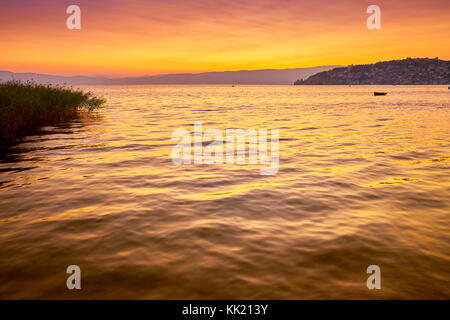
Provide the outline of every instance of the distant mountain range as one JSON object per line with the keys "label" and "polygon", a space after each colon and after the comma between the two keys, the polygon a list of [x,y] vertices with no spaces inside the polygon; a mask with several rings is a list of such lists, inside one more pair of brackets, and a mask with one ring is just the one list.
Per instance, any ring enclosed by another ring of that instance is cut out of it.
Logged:
{"label": "distant mountain range", "polygon": [[450,84],[450,61],[445,60],[425,58],[407,58],[402,60],[395,60],[363,65],[353,65],[346,67],[340,67],[327,71],[321,72],[311,76],[305,80],[300,80],[295,81],[294,85],[350,85],[383,84],[413,85],[436,84]]}
{"label": "distant mountain range", "polygon": [[199,73],[195,74],[191,73],[169,74],[150,76],[113,78],[103,77],[79,76],[62,76],[32,73],[15,73],[7,71],[0,71],[0,82],[16,79],[23,81],[32,80],[38,83],[78,85],[110,84],[121,85],[144,84],[265,84],[269,85],[286,84],[291,84],[297,79],[304,79],[316,73],[329,70],[337,66],[321,66],[317,67],[288,69],[243,70],[239,71],[211,72]]}

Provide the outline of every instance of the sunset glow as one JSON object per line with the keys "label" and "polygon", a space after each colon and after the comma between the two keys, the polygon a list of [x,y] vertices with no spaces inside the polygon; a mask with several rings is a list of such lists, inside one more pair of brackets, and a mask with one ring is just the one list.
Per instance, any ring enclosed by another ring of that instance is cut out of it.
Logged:
{"label": "sunset glow", "polygon": [[[449,58],[450,46],[448,39],[450,3],[444,0],[411,1],[407,4],[390,1],[377,1],[382,11],[382,30],[370,30],[366,29],[367,7],[373,2],[344,0],[328,1],[277,0],[251,1],[183,0],[153,1],[133,0],[124,2],[115,0],[91,1],[2,1],[0,22],[2,46],[0,55],[1,69],[16,72],[34,72],[66,75],[81,74],[100,74],[113,76],[251,69],[308,67],[322,65],[339,65],[367,63],[410,56]],[[66,25],[66,7],[76,3],[81,9],[81,30],[67,30]]]}

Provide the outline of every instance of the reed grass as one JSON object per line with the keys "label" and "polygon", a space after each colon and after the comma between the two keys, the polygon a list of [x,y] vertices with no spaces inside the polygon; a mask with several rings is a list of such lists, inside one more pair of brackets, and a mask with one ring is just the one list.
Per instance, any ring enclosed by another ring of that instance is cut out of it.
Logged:
{"label": "reed grass", "polygon": [[0,83],[0,138],[11,138],[16,136],[25,131],[34,130],[41,126],[48,125],[77,118],[82,111],[91,111],[99,107],[106,102],[104,99],[96,97],[92,92],[85,92],[79,89],[59,85],[55,86],[39,84],[32,82],[9,81],[4,83]]}

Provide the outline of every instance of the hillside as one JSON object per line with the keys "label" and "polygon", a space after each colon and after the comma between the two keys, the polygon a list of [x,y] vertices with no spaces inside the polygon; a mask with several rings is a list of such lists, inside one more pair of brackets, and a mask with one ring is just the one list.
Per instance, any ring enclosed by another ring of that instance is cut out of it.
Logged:
{"label": "hillside", "polygon": [[317,73],[335,68],[337,66],[319,66],[319,67],[283,69],[248,70],[217,72],[191,73],[167,74],[149,76],[131,77],[111,78],[107,77],[75,76],[62,76],[32,73],[15,73],[7,71],[0,71],[0,83],[11,80],[15,80],[26,81],[31,80],[37,83],[50,84],[89,85],[97,84],[106,85],[112,84],[117,85],[146,84],[261,84],[274,85],[291,84],[298,78],[305,79],[310,76]]}
{"label": "hillside", "polygon": [[407,58],[402,60],[396,60],[374,63],[376,64],[358,65],[353,65],[346,67],[340,67],[327,71],[321,72],[311,76],[305,80],[298,80],[293,84],[298,85],[354,85],[377,84],[417,85],[428,84],[450,84],[449,72],[450,62],[445,60],[424,58]]}

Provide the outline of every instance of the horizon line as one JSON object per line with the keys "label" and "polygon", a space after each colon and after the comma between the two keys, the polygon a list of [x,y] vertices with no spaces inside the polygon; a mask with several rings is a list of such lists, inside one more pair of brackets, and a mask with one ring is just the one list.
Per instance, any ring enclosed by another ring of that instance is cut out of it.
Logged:
{"label": "horizon line", "polygon": [[227,70],[209,71],[204,71],[182,72],[182,71],[170,73],[143,74],[141,75],[121,75],[117,76],[105,74],[77,74],[67,75],[51,73],[42,73],[30,71],[20,72],[13,71],[2,69],[0,72],[7,72],[17,74],[34,74],[47,76],[70,77],[82,77],[97,78],[118,79],[131,78],[152,77],[172,75],[194,75],[212,73],[240,72],[261,71],[275,71],[286,70],[305,69],[309,69],[325,67],[344,67],[358,65],[368,65],[373,64],[381,62],[410,59],[438,59],[448,61],[444,58],[434,57],[433,58],[427,57],[414,57],[410,57],[400,58],[392,58],[381,60],[374,62],[369,62],[361,64],[330,64],[318,65],[310,67],[301,67],[279,68],[248,69]]}
{"label": "horizon line", "polygon": [[241,72],[264,71],[278,71],[289,70],[306,69],[310,69],[326,67],[342,67],[345,65],[338,65],[329,64],[325,65],[321,65],[310,67],[277,68],[253,69],[224,70],[222,71],[209,71],[187,72],[161,73],[155,74],[134,75],[120,76],[106,75],[84,74],[64,75],[60,74],[48,73],[42,73],[30,71],[23,72],[19,72],[7,70],[0,70],[0,72],[6,72],[16,74],[32,74],[48,76],[66,77],[70,78],[75,77],[103,78],[112,79],[137,78],[144,77],[152,77],[172,75],[195,75],[211,73]]}

